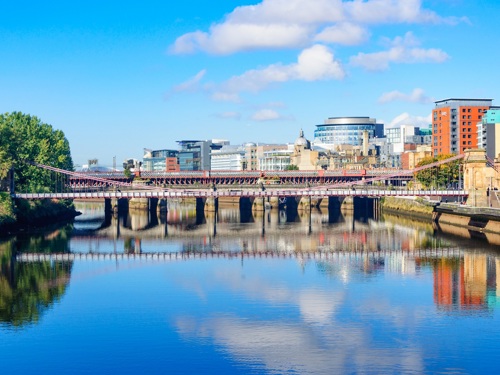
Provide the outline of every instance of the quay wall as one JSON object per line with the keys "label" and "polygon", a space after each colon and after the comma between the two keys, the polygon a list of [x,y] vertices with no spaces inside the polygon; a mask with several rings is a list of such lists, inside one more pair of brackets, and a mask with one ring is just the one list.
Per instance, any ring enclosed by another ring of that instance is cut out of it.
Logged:
{"label": "quay wall", "polygon": [[447,227],[452,226],[457,227],[457,229],[482,233],[488,233],[500,235],[500,209],[466,206],[455,203],[431,202],[427,202],[422,199],[413,199],[388,197],[382,200],[381,205],[382,211],[390,213],[398,213],[412,217],[430,219],[439,226]]}

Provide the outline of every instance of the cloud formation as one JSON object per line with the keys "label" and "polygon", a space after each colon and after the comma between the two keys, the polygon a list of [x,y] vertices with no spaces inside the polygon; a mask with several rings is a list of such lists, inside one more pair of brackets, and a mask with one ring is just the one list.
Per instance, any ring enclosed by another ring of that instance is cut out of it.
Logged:
{"label": "cloud formation", "polygon": [[303,48],[315,41],[345,45],[364,43],[369,37],[368,27],[381,24],[420,23],[456,23],[458,18],[442,18],[433,11],[423,8],[421,0],[356,0],[352,1],[334,0],[263,0],[260,4],[237,7],[221,22],[212,25],[208,31],[197,30],[183,35],[176,39],[170,50],[174,54],[194,53],[199,51],[211,54],[230,54],[238,52],[258,49]]}
{"label": "cloud formation", "polygon": [[419,43],[412,33],[408,32],[404,37],[397,37],[391,42],[389,50],[372,53],[361,53],[350,58],[350,64],[354,66],[359,66],[367,70],[374,71],[387,70],[391,63],[441,63],[449,59],[449,55],[439,49],[424,49],[418,47]]}
{"label": "cloud formation", "polygon": [[406,112],[405,112],[397,116],[385,126],[387,128],[391,128],[398,127],[402,125],[410,125],[419,127],[426,128],[432,123],[432,118],[430,113],[427,117],[421,116],[413,116]]}
{"label": "cloud formation", "polygon": [[174,87],[173,90],[177,92],[191,91],[195,91],[199,88],[199,84],[202,79],[205,75],[207,70],[203,69],[194,76],[189,79],[186,81]]}
{"label": "cloud formation", "polygon": [[297,62],[288,65],[278,64],[273,64],[260,69],[249,70],[241,75],[233,77],[220,85],[213,95],[219,99],[224,98],[235,99],[235,94],[241,92],[258,92],[273,84],[296,80],[299,81],[306,81],[329,80],[334,79],[339,80],[345,78],[345,72],[340,62],[336,60],[332,52],[325,46],[318,44],[302,51],[298,57]]}
{"label": "cloud formation", "polygon": [[382,94],[378,100],[379,103],[383,104],[395,101],[403,101],[407,102],[424,104],[428,104],[433,102],[433,98],[426,95],[423,89],[419,88],[415,88],[410,94],[406,94],[399,91],[393,91]]}

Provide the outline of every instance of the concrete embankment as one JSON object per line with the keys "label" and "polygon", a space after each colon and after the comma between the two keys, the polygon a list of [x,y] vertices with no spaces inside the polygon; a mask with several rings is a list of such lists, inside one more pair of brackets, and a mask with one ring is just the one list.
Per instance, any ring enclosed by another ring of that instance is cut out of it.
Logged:
{"label": "concrete embankment", "polygon": [[421,219],[432,220],[433,216],[434,208],[436,203],[427,201],[421,198],[405,198],[385,197],[381,202],[381,207],[384,212],[407,215]]}
{"label": "concrete embankment", "polygon": [[500,245],[500,209],[480,207],[472,207],[455,203],[430,202],[420,199],[391,198],[383,199],[382,206],[383,210],[390,213],[397,213],[422,219],[432,220],[435,224],[436,228],[446,233],[468,238],[485,238],[489,243]]}

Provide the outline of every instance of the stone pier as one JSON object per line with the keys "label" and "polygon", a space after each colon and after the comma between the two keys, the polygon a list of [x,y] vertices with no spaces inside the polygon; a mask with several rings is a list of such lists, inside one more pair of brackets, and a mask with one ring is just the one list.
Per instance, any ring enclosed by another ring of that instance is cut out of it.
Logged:
{"label": "stone pier", "polygon": [[[477,207],[488,207],[492,205],[490,190],[499,189],[500,185],[500,172],[487,165],[486,151],[481,149],[472,149],[470,150],[465,150],[464,165],[464,188],[469,194],[467,201],[467,205]],[[500,169],[500,164],[497,158],[496,167]]]}

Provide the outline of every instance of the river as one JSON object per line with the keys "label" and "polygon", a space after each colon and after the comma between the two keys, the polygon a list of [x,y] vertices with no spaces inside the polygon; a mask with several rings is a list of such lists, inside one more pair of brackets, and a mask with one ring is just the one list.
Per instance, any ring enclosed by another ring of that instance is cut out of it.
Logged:
{"label": "river", "polygon": [[172,373],[257,374],[427,373],[480,374],[497,372],[500,349],[500,247],[483,238],[474,238],[459,228],[437,228],[430,223],[385,214],[377,219],[313,210],[311,214],[272,210],[261,213],[242,213],[235,207],[220,207],[218,215],[197,213],[194,205],[171,205],[167,214],[141,213],[105,216],[101,203],[78,203],[77,209],[84,213],[71,225],[0,239],[0,365],[4,374],[34,374],[57,373],[86,374]]}

